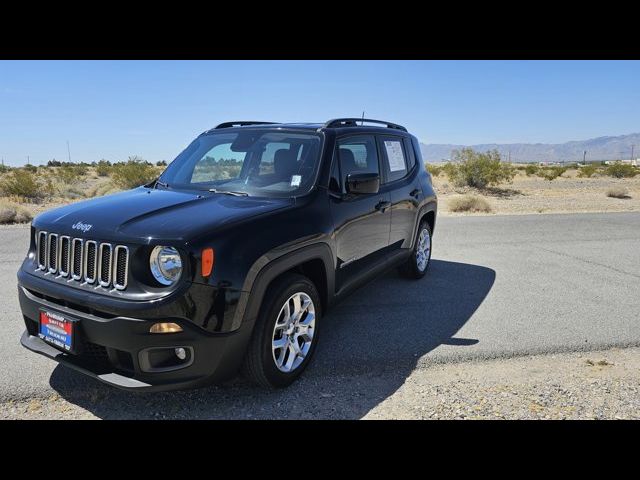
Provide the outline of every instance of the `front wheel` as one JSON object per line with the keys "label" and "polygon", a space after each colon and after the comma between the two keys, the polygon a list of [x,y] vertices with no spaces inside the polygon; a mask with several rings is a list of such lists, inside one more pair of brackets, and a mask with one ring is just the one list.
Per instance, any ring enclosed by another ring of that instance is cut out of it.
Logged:
{"label": "front wheel", "polygon": [[399,268],[402,274],[409,278],[416,279],[422,278],[426,273],[430,264],[432,240],[430,227],[427,222],[422,221],[419,226],[413,250],[410,256],[405,263]]}
{"label": "front wheel", "polygon": [[244,363],[244,373],[253,381],[267,388],[280,388],[288,386],[299,376],[309,363],[318,341],[318,330],[321,313],[319,296],[315,285],[306,277],[296,274],[287,274],[270,286],[265,296],[265,300],[254,330]]}

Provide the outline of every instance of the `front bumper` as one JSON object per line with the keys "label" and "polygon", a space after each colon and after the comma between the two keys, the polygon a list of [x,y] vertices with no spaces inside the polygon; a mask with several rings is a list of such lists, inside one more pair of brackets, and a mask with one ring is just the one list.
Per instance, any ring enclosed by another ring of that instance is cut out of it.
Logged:
{"label": "front bumper", "polygon": [[[26,348],[106,383],[122,389],[141,391],[156,391],[194,388],[231,377],[241,364],[250,332],[248,326],[244,325],[232,333],[211,333],[194,326],[190,321],[161,318],[135,318],[110,314],[87,313],[50,301],[47,297],[18,284],[20,304],[26,328],[20,342]],[[53,347],[38,337],[39,314],[42,308],[77,320],[76,338],[78,354],[66,353]],[[150,371],[146,360],[149,349],[184,347],[191,349],[192,360],[185,365],[160,371]],[[180,324],[183,332],[167,334],[149,334],[150,325],[158,321],[172,321]]]}

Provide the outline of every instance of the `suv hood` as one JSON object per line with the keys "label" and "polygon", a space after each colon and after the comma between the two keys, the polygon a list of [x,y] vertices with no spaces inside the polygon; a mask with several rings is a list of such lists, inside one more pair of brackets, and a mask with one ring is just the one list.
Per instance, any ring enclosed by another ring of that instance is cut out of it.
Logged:
{"label": "suv hood", "polygon": [[152,240],[167,240],[184,242],[220,227],[292,205],[295,200],[288,198],[237,197],[225,194],[204,192],[190,192],[171,190],[160,190],[140,187],[135,189],[107,196],[75,203],[40,214],[34,219],[33,224],[37,229],[86,238],[125,242],[129,241],[146,243]]}

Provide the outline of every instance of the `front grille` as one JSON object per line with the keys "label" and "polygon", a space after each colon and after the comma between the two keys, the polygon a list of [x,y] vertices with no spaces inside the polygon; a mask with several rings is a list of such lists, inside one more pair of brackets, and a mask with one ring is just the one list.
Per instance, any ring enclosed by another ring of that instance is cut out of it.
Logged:
{"label": "front grille", "polygon": [[114,288],[118,290],[124,290],[127,285],[129,256],[129,251],[126,246],[77,238],[72,238],[68,236],[59,236],[54,233],[41,231],[36,233],[37,264],[39,270],[64,277],[69,277],[73,280],[90,284],[97,284],[104,288]]}

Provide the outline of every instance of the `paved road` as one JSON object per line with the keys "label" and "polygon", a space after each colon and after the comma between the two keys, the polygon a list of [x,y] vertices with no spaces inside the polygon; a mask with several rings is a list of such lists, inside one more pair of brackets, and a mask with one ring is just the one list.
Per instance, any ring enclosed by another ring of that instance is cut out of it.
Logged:
{"label": "paved road", "polygon": [[27,228],[0,228],[0,366],[0,402],[56,395],[87,409],[102,419],[163,416],[196,418],[281,417],[360,418],[402,386],[410,373],[432,363],[636,345],[640,343],[640,213],[598,214],[459,217],[440,217],[436,230],[433,261],[429,275],[419,282],[410,282],[392,272],[368,284],[335,308],[327,317],[317,357],[295,389],[268,393],[239,381],[196,391],[149,395],[134,395],[113,390],[21,348],[17,340],[23,328],[15,288],[15,272],[27,247]]}

